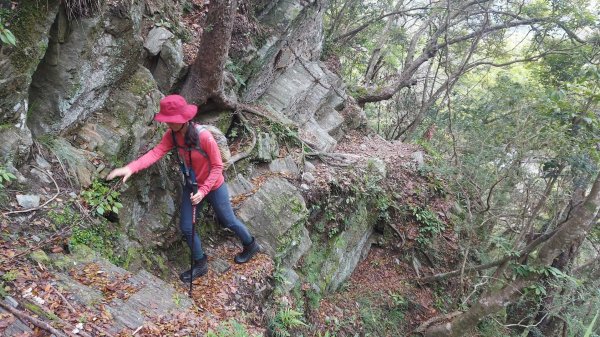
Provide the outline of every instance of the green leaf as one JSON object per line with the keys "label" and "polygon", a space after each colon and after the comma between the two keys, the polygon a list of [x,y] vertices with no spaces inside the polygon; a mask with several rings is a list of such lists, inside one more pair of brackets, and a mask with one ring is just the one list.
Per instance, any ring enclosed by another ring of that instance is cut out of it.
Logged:
{"label": "green leaf", "polygon": [[8,40],[8,43],[14,46],[16,45],[16,39],[12,32],[8,30],[5,30],[5,34]]}
{"label": "green leaf", "polygon": [[13,45],[13,46],[16,45],[16,39],[12,32],[9,30],[2,27],[0,27],[0,39],[3,43]]}
{"label": "green leaf", "polygon": [[103,207],[99,206],[97,209],[97,213],[101,215],[103,215],[105,211]]}
{"label": "green leaf", "polygon": [[588,327],[584,336],[585,337],[590,337],[592,334],[594,326],[598,317],[600,313],[600,309],[596,314],[592,321]]}

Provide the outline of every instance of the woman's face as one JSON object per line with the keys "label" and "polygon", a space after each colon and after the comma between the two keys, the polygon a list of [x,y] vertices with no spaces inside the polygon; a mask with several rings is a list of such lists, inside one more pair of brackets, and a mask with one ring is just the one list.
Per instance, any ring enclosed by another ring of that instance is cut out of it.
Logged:
{"label": "woman's face", "polygon": [[184,123],[166,123],[170,129],[176,132],[181,131],[184,125]]}

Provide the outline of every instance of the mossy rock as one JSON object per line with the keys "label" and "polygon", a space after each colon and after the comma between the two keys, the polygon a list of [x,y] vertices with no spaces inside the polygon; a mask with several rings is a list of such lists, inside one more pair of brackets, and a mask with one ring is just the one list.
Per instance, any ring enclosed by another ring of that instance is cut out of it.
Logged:
{"label": "mossy rock", "polygon": [[11,56],[12,61],[19,73],[32,74],[36,66],[40,61],[45,53],[48,45],[48,33],[50,25],[52,24],[57,13],[60,1],[56,0],[50,0],[41,2],[37,0],[24,0],[19,2],[14,22],[10,22],[11,29],[17,40],[17,46]]}
{"label": "mossy rock", "polygon": [[29,258],[38,263],[44,265],[46,265],[51,262],[51,261],[47,254],[42,250],[36,250],[29,255]]}

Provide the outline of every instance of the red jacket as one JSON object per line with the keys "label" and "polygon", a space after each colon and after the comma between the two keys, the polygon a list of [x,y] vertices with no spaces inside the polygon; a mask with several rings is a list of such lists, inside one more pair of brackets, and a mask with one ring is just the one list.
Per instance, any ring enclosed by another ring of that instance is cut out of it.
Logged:
{"label": "red jacket", "polygon": [[[197,150],[191,150],[192,166],[195,173],[199,191],[206,195],[211,191],[218,189],[224,181],[222,160],[217,143],[210,132],[206,130],[200,133],[199,137],[200,147],[207,155],[210,161]],[[140,171],[152,165],[170,151],[174,146],[171,133],[173,131],[169,129],[165,133],[159,143],[151,150],[136,160],[126,166],[131,169],[133,173]],[[184,143],[184,137],[176,132],[176,140],[179,147],[179,154],[181,159],[185,161],[186,166],[190,167],[188,151],[181,148]]]}

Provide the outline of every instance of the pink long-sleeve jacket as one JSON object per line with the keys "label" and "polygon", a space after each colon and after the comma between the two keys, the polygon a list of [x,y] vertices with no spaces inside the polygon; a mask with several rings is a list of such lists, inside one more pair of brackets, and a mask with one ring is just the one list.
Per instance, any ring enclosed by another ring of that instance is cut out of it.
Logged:
{"label": "pink long-sleeve jacket", "polygon": [[[199,133],[199,140],[201,149],[207,154],[208,159],[196,150],[191,150],[191,166],[195,173],[199,191],[205,196],[211,191],[218,189],[224,181],[222,160],[217,143],[209,131],[205,130]],[[160,159],[174,147],[171,131],[169,128],[165,133],[159,143],[151,150],[136,160],[126,166],[131,169],[133,173],[140,171],[150,166]],[[183,135],[176,133],[176,141],[180,148],[178,150],[181,159],[185,161],[186,166],[190,167],[188,151],[182,148],[184,141]]]}

